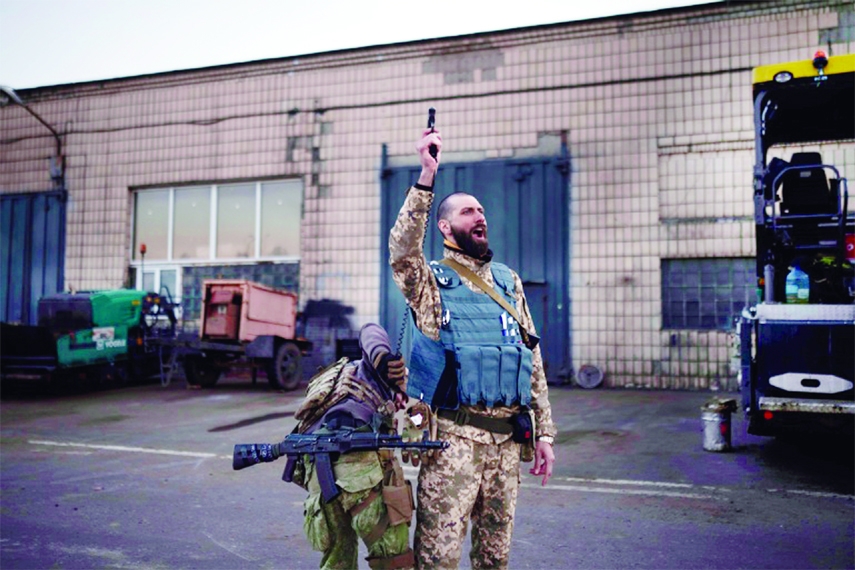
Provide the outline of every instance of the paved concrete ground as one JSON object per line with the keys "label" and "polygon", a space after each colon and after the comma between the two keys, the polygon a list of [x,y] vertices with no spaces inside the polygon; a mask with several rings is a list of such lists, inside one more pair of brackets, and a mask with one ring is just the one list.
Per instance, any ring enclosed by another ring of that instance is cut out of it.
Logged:
{"label": "paved concrete ground", "polygon": [[[42,395],[3,391],[0,412],[0,567],[11,568],[309,568],[317,566],[319,555],[310,550],[302,534],[302,490],[280,480],[283,462],[232,472],[231,455],[235,443],[276,441],[289,432],[303,392],[279,393],[236,376],[209,390],[189,390],[179,380],[165,388],[153,385],[80,394]],[[745,435],[740,412],[733,416],[733,450],[725,454],[704,451],[700,405],[721,393],[552,388],[551,399],[558,429],[556,473],[546,489],[536,479],[524,472],[510,565],[514,568],[849,568],[855,566],[855,465],[851,448],[799,444]]]}
{"label": "paved concrete ground", "polygon": [[741,410],[731,415],[732,451],[719,453],[703,450],[702,405],[714,398],[740,398],[737,393],[674,391],[617,390],[587,390],[558,388],[551,390],[551,399],[559,432],[559,441],[567,452],[559,456],[556,473],[582,477],[603,477],[678,482],[700,485],[725,485],[756,488],[797,487],[801,489],[852,495],[855,491],[852,452],[845,447],[827,446],[814,440],[807,445],[746,434],[747,423]]}

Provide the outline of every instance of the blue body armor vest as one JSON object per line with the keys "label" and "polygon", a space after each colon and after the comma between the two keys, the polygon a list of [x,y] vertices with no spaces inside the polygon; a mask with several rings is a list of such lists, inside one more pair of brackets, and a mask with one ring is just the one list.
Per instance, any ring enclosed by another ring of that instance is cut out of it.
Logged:
{"label": "blue body armor vest", "polygon": [[[408,394],[438,407],[455,409],[460,405],[509,406],[515,404],[528,405],[531,399],[532,352],[522,342],[518,325],[503,308],[487,295],[471,291],[452,268],[432,261],[431,266],[439,287],[442,303],[442,320],[439,343],[427,337],[412,324],[413,339],[409,365]],[[491,266],[496,289],[513,307],[515,303],[513,277],[507,266],[494,262]],[[442,377],[455,372],[446,370],[447,365],[456,368],[456,398],[436,391]]]}

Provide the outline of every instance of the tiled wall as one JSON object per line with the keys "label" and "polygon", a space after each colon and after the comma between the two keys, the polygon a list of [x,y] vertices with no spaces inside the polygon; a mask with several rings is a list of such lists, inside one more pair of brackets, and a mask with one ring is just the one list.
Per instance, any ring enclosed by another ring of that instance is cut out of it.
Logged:
{"label": "tiled wall", "polygon": [[[754,256],[751,191],[753,140],[750,67],[809,57],[833,36],[832,53],[852,53],[852,3],[783,1],[725,7],[723,3],[686,10],[276,60],[236,66],[43,89],[25,93],[36,110],[63,133],[70,193],[66,263],[66,283],[77,289],[120,286],[125,282],[131,247],[130,189],[293,176],[303,178],[305,191],[300,285],[301,303],[329,298],[354,309],[354,329],[379,315],[379,267],[386,255],[379,251],[380,153],[385,142],[393,159],[411,157],[429,106],[437,107],[447,157],[510,157],[532,152],[541,134],[566,132],[572,163],[570,217],[571,238],[572,358],[576,368],[588,362],[605,368],[608,385],[701,389],[732,386],[730,337],[727,333],[661,330],[660,259]],[[0,191],[37,191],[48,187],[47,162],[54,140],[22,110],[9,107],[0,111]],[[832,151],[838,163],[855,178],[852,145]]]}

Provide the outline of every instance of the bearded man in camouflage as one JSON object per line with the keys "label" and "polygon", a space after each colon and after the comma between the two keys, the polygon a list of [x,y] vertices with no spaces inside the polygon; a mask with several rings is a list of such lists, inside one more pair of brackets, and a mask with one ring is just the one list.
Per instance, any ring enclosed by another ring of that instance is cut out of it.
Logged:
{"label": "bearded man in camouflage", "polygon": [[[417,146],[422,168],[418,183],[410,188],[390,235],[390,260],[394,279],[407,301],[415,322],[407,392],[435,409],[438,437],[449,442],[451,446],[431,458],[423,459],[419,474],[417,520],[414,547],[418,568],[457,568],[468,524],[472,520],[472,568],[507,568],[515,507],[520,482],[521,446],[512,434],[514,417],[530,408],[536,420],[533,475],[541,475],[544,486],[552,474],[554,429],[540,349],[520,343],[520,337],[535,331],[519,275],[493,260],[488,245],[487,224],[483,209],[475,197],[462,193],[451,194],[439,205],[437,225],[444,238],[444,260],[430,264],[423,253],[423,240],[434,195],[432,186],[440,163],[442,143],[438,130],[426,130]],[[483,292],[492,287],[505,301],[504,306]],[[503,307],[518,315],[518,323]]]}

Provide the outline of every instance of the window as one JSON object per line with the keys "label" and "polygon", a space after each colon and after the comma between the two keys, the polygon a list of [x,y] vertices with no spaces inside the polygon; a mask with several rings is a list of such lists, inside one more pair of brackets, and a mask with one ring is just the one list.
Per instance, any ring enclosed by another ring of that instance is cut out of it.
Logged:
{"label": "window", "polygon": [[294,203],[302,204],[302,186],[281,181],[261,184],[261,215],[260,252],[261,256],[298,256],[300,252],[301,209],[292,207]]}
{"label": "window", "polygon": [[[300,231],[303,201],[301,180],[284,180],[223,185],[212,185],[136,191],[134,197],[134,233],[132,263],[135,267],[143,263],[174,263],[182,265],[204,262],[267,260],[288,258],[296,260],[300,253]],[[144,243],[147,249],[144,258],[139,249]]]}
{"label": "window", "polygon": [[210,216],[212,191],[209,186],[175,189],[174,194],[173,248],[172,253],[173,259],[208,259],[210,255]]}
{"label": "window", "polygon": [[663,329],[731,330],[735,318],[747,304],[755,302],[755,260],[750,258],[730,258],[726,259],[692,259],[662,260],[662,303]]}
{"label": "window", "polygon": [[255,185],[236,185],[218,187],[216,245],[216,258],[249,258],[255,256],[256,224],[256,190]]}
{"label": "window", "polygon": [[170,192],[162,190],[151,191],[136,193],[134,224],[135,230],[134,249],[134,255],[139,257],[141,245],[145,245],[147,250],[146,254],[149,259],[168,259],[169,209]]}
{"label": "window", "polygon": [[181,293],[179,289],[181,282],[180,269],[174,266],[153,266],[146,265],[143,267],[137,267],[132,281],[137,289],[149,292],[153,292],[176,299],[181,297]]}

